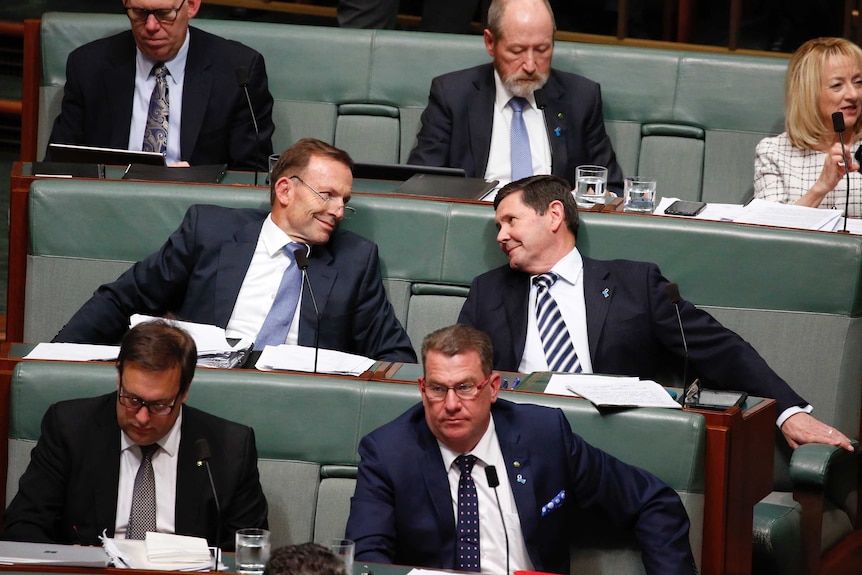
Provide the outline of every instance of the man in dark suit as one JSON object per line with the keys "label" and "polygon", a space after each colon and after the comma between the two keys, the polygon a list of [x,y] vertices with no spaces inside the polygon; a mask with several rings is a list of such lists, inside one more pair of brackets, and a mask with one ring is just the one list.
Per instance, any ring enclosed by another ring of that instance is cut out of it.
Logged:
{"label": "man in dark suit", "polygon": [[[495,200],[497,241],[510,263],[475,278],[458,320],[489,333],[495,346],[494,368],[525,372],[553,370],[627,375],[655,379],[679,364],[684,352],[676,312],[668,293],[668,283],[655,264],[622,260],[601,261],[582,256],[575,247],[578,225],[577,207],[566,182],[552,176],[533,176],[502,187]],[[791,447],[812,442],[839,445],[852,451],[849,438],[809,416],[812,407],[789,387],[743,339],[688,302],[680,301],[680,316],[686,332],[689,361],[705,386],[745,391],[756,396],[776,398],[779,415],[778,424]],[[552,272],[557,278],[548,290],[559,309],[567,344],[575,349],[577,361],[572,368],[558,369],[547,356],[536,311],[540,306],[540,276]]]}
{"label": "man in dark suit", "polygon": [[305,292],[300,275],[295,278],[300,301],[283,314],[290,330],[274,344],[291,343],[361,354],[375,359],[414,362],[416,357],[406,332],[398,321],[384,291],[376,245],[356,234],[335,228],[352,208],[348,206],[352,183],[352,160],[345,152],[315,139],[302,139],[284,152],[274,168],[271,186],[271,211],[198,205],[190,207],[181,224],[159,251],[138,262],[111,284],[102,285],[56,336],[54,341],[88,343],[116,343],[128,327],[130,316],[136,313],[160,316],[168,313],[179,319],[226,328],[226,336],[256,341],[271,310],[281,313],[274,304],[282,276],[297,264],[284,249],[292,242],[310,251],[307,272],[319,312],[318,322],[314,302]]}
{"label": "man in dark suit", "polygon": [[[20,480],[18,493],[7,508],[4,519],[4,539],[21,541],[100,545],[99,536],[105,529],[110,537],[141,538],[135,533],[154,531],[204,537],[212,544],[232,551],[236,529],[248,527],[267,527],[267,504],[260,485],[254,433],[251,428],[210,415],[185,405],[197,358],[194,342],[187,332],[159,321],[140,324],[125,335],[119,354],[117,391],[101,397],[64,401],[51,406],[43,419],[41,436],[31,455],[31,461]],[[135,512],[137,474],[145,459],[142,454],[153,449],[149,463],[156,498],[148,518]],[[201,439],[208,443],[212,474],[221,509],[219,516],[206,469],[198,465]]]}
{"label": "man in dark suit", "polygon": [[[608,188],[616,192],[622,191],[622,173],[604,126],[600,86],[584,77],[551,69],[554,26],[553,14],[547,0],[495,0],[489,8],[487,28],[484,33],[485,45],[494,62],[436,77],[432,83],[427,107],[422,115],[422,126],[407,163],[462,168],[468,176],[498,180],[504,184],[523,175],[512,176],[510,127],[514,121],[514,112],[510,104],[513,97],[524,98],[523,119],[528,132],[533,174],[556,174],[574,185],[576,166],[594,164],[608,167]],[[544,112],[539,110],[534,92],[542,88],[547,102]]]}
{"label": "man in dark suit", "polygon": [[[156,82],[153,70],[156,63],[164,63],[168,70],[167,86],[170,108],[167,132],[167,159],[169,164],[184,162],[191,165],[226,164],[233,170],[267,170],[273,132],[272,113],[273,99],[269,92],[265,64],[261,54],[244,45],[189,27],[189,21],[198,11],[202,0],[124,0],[124,6],[131,22],[131,30],[86,44],[72,52],[68,58],[62,107],[50,137],[50,142],[138,150],[142,149],[151,95]],[[252,117],[244,90],[238,78],[240,67],[245,70],[247,87],[256,117]],[[259,136],[254,132],[256,119]]]}
{"label": "man in dark suit", "polygon": [[[424,340],[422,349],[424,376],[418,380],[423,402],[362,439],[359,448],[361,459],[345,537],[356,541],[356,560],[491,573],[512,573],[522,569],[568,574],[571,530],[584,520],[583,512],[600,512],[618,528],[631,528],[640,546],[647,574],[696,574],[689,538],[689,520],[677,493],[648,472],[621,462],[575,435],[560,410],[497,399],[501,376],[492,372],[493,350],[489,336],[474,328],[460,324],[435,331]],[[487,478],[487,468],[499,469],[497,490]],[[471,533],[462,533],[478,510],[478,522]],[[462,469],[464,457],[474,460]]]}

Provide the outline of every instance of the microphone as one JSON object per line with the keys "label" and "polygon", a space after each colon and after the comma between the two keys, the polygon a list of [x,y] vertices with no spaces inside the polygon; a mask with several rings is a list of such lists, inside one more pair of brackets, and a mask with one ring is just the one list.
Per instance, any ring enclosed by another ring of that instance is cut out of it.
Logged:
{"label": "microphone", "polygon": [[220,563],[221,512],[219,500],[211,471],[209,460],[211,456],[210,446],[206,438],[201,438],[195,441],[195,445],[197,452],[197,467],[205,466],[209,480],[211,489],[214,499],[217,516],[215,548],[216,546],[216,565]]}
{"label": "microphone", "polygon": [[848,233],[847,228],[847,220],[849,212],[850,181],[849,178],[849,169],[847,165],[845,145],[843,134],[845,130],[845,124],[842,111],[832,113],[832,119],[834,131],[838,134],[841,145],[842,155],[842,163],[844,168],[846,179],[845,213],[844,218],[844,225],[841,233]]}
{"label": "microphone", "polygon": [[[255,133],[255,147],[256,155],[260,154],[260,141],[259,130],[254,109],[252,103],[248,90],[249,78],[249,74],[247,68],[243,66],[239,66],[235,70],[236,77],[239,85],[243,91],[248,104]],[[254,185],[258,186],[258,169],[255,162],[254,173]]]}
{"label": "microphone", "polygon": [[506,574],[509,575],[510,571],[509,539],[505,524],[504,514],[501,506],[497,489],[500,483],[495,466],[490,465],[485,467],[485,471],[488,484],[490,488],[494,489],[495,496],[503,527],[506,545]]}
{"label": "microphone", "polygon": [[319,353],[320,321],[320,316],[319,311],[310,281],[308,277],[307,271],[309,264],[308,259],[311,249],[310,245],[305,248],[297,248],[294,252],[295,260],[299,268],[302,272],[304,282],[308,287],[316,318],[314,350],[314,373],[317,373],[318,357]]}
{"label": "microphone", "polygon": [[669,283],[666,287],[667,294],[675,308],[684,352],[683,385],[683,392],[679,401],[682,406],[685,407],[689,392],[688,373],[688,367],[689,357],[684,328],[681,318],[679,304],[681,299],[678,284],[674,283]]}
{"label": "microphone", "polygon": [[546,110],[547,102],[547,98],[542,88],[535,90],[533,95],[538,109],[541,110],[545,126],[545,131],[548,142],[551,159],[551,171],[553,174],[553,165],[554,161],[553,156],[554,149],[552,140],[550,136],[549,127],[547,120]]}

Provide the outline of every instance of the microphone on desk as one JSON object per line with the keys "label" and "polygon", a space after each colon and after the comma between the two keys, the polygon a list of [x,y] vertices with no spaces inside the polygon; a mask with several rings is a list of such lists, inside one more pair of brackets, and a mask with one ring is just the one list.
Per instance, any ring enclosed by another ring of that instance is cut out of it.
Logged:
{"label": "microphone on desk", "polygon": [[[235,70],[237,81],[244,94],[248,104],[255,133],[255,155],[260,155],[260,139],[258,126],[255,113],[248,89],[249,79],[249,74],[247,68],[243,66],[239,66]],[[254,185],[258,186],[258,172],[257,163],[255,163],[254,178]]]}
{"label": "microphone on desk", "polygon": [[201,438],[195,441],[195,445],[197,452],[197,466],[205,466],[215,504],[217,516],[215,546],[217,550],[216,564],[220,563],[220,546],[221,542],[220,538],[221,534],[221,511],[217,492],[211,471],[209,460],[211,456],[211,451],[209,443],[206,438]]}
{"label": "microphone on desk", "polygon": [[847,165],[845,145],[843,134],[845,130],[845,124],[842,111],[832,113],[832,119],[834,131],[838,134],[841,145],[842,155],[842,163],[844,168],[846,179],[846,192],[845,203],[844,222],[843,233],[847,233],[847,221],[849,210],[850,182],[849,177],[849,169]]}
{"label": "microphone on desk", "polygon": [[497,489],[500,483],[495,466],[490,465],[485,467],[486,476],[489,487],[493,489],[495,496],[503,527],[503,532],[505,537],[506,547],[506,574],[510,574],[510,568],[509,541],[503,511],[501,506]]}
{"label": "microphone on desk", "polygon": [[679,303],[681,300],[678,284],[674,283],[669,283],[666,287],[667,294],[675,308],[684,352],[683,383],[683,392],[679,400],[680,404],[685,407],[689,391],[688,374],[688,368],[689,356],[683,323],[681,317]]}
{"label": "microphone on desk", "polygon": [[547,138],[551,160],[551,172],[553,173],[554,152],[553,143],[550,135],[546,112],[547,98],[542,88],[535,90],[533,95],[538,109],[541,110],[545,126],[545,133]]}
{"label": "microphone on desk", "polygon": [[314,373],[317,373],[318,357],[319,353],[320,321],[319,311],[310,281],[308,277],[307,271],[309,264],[308,259],[311,249],[310,245],[303,248],[297,248],[294,252],[295,260],[299,268],[302,272],[303,280],[308,287],[315,314],[316,323],[315,327],[314,358]]}

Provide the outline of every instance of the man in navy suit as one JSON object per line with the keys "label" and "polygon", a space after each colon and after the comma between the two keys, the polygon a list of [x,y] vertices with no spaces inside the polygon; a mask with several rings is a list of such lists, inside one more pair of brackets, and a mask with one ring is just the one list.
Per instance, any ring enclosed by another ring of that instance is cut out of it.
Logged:
{"label": "man in navy suit", "polygon": [[[648,472],[626,464],[592,446],[573,433],[561,410],[497,399],[501,376],[492,372],[493,350],[489,336],[474,328],[459,324],[433,332],[422,345],[424,376],[418,380],[423,402],[362,439],[359,449],[361,459],[345,537],[356,541],[355,560],[508,574],[522,569],[568,574],[571,532],[584,518],[583,512],[599,512],[620,529],[631,529],[639,544],[647,574],[681,575],[697,573],[689,542],[689,520],[677,493]],[[472,476],[478,505],[478,534],[461,534],[462,509],[469,492],[459,495],[459,482],[464,474]],[[497,470],[499,506],[486,471],[491,465]],[[464,455],[476,457],[472,469],[462,473],[458,460]],[[460,562],[473,551],[469,568]]]}
{"label": "man in navy suit", "polygon": [[[549,291],[559,308],[565,331],[578,356],[578,371],[636,376],[656,380],[678,365],[684,354],[676,312],[667,291],[668,282],[655,264],[622,260],[601,261],[582,256],[575,247],[578,227],[578,209],[566,182],[552,176],[532,176],[503,187],[495,199],[497,241],[510,263],[475,277],[458,321],[479,328],[492,336],[495,369],[528,372],[549,370],[536,316],[538,288],[532,279],[552,271],[558,278]],[[780,416],[777,423],[791,447],[810,442],[838,445],[852,451],[849,438],[808,415],[812,408],[782,380],[747,342],[687,301],[680,301],[680,317],[685,327],[689,360],[696,373],[707,387],[741,390],[757,396],[775,398]]]}
{"label": "man in navy suit", "polygon": [[304,245],[309,252],[307,272],[319,312],[319,320],[312,299],[297,279],[301,293],[294,311],[284,312],[291,319],[288,333],[279,343],[313,346],[359,354],[381,360],[416,362],[415,352],[383,289],[377,246],[361,236],[336,228],[347,212],[351,214],[352,161],[347,153],[318,140],[302,139],[285,151],[274,168],[271,186],[271,210],[238,209],[204,205],[191,206],[181,224],[159,251],[138,262],[112,283],[101,286],[60,331],[54,341],[86,343],[116,343],[128,328],[130,316],[136,313],[159,316],[170,314],[178,319],[224,327],[229,338],[245,338],[255,341],[273,305],[284,273],[295,263],[283,248],[292,242]]}
{"label": "man in navy suit", "polygon": [[[552,69],[554,18],[548,0],[495,0],[489,8],[487,28],[484,32],[485,46],[494,62],[440,76],[433,80],[427,106],[422,115],[422,125],[407,163],[465,169],[467,176],[507,182],[512,180],[510,128],[514,113],[509,101],[514,97],[526,98],[523,114],[532,160],[532,174],[553,174],[564,178],[573,186],[577,165],[597,164],[608,168],[608,189],[621,193],[623,176],[604,126],[600,85],[584,77]],[[538,108],[535,92],[541,87],[548,103],[543,111]]]}
{"label": "man in navy suit", "polygon": [[[155,492],[155,516],[149,530],[208,538],[209,544],[233,550],[236,529],[251,527],[266,528],[268,507],[259,480],[254,430],[185,405],[197,362],[195,343],[185,331],[161,321],[139,324],[124,336],[117,363],[117,391],[100,397],[65,401],[52,405],[43,418],[41,436],[31,455],[31,461],[20,480],[19,491],[5,512],[3,538],[20,541],[99,545],[103,529],[112,537],[135,538],[129,533],[137,474],[142,462],[142,447],[155,446],[151,461]],[[201,439],[209,446],[212,477],[219,498],[220,512],[216,505],[206,469],[198,464]]]}
{"label": "man in navy suit", "polygon": [[[124,0],[123,4],[131,22],[131,30],[86,44],[72,52],[68,58],[62,107],[50,137],[50,142],[136,150],[142,149],[150,99],[156,82],[153,70],[156,63],[164,63],[168,70],[167,85],[170,110],[167,138],[167,160],[170,165],[184,162],[191,165],[226,164],[233,170],[266,170],[272,149],[271,139],[274,132],[272,113],[273,99],[269,92],[264,59],[260,53],[242,44],[189,27],[189,20],[197,14],[202,0]],[[251,114],[244,90],[238,78],[240,68],[245,69],[248,94],[254,107],[255,118]]]}

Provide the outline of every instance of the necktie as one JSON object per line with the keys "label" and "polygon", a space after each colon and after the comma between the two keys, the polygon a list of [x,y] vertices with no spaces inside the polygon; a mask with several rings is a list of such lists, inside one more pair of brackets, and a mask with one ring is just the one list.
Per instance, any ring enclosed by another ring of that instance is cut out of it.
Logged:
{"label": "necktie", "polygon": [[529,103],[526,99],[519,97],[514,97],[508,102],[513,111],[513,115],[511,127],[511,177],[513,181],[533,175],[531,152],[529,138],[523,116],[523,109]]}
{"label": "necktie", "polygon": [[459,455],[454,462],[460,467],[460,477],[458,487],[458,508],[457,529],[458,543],[456,569],[462,571],[480,571],[479,511],[476,487],[471,473],[477,458],[472,455]]}
{"label": "necktie", "polygon": [[148,152],[166,153],[169,112],[169,97],[166,77],[168,72],[164,62],[154,65],[153,72],[156,78],[156,83],[150,99],[147,122],[144,135],[142,150]]}
{"label": "necktie", "polygon": [[571,341],[569,333],[556,302],[549,292],[550,288],[558,279],[558,275],[552,272],[535,276],[533,282],[537,287],[536,313],[539,333],[542,341],[549,368],[552,371],[578,373],[582,371],[579,359]]}
{"label": "necktie", "polygon": [[271,308],[257,336],[254,347],[261,350],[267,345],[280,345],[284,344],[294,316],[301,292],[302,276],[295,261],[294,250],[307,247],[302,244],[290,242],[283,249],[290,260],[290,264],[284,273]]}
{"label": "necktie", "polygon": [[131,509],[126,539],[145,539],[147,531],[156,531],[156,494],[154,474],[152,463],[152,456],[158,448],[158,443],[145,446],[141,446],[142,460],[135,478]]}

